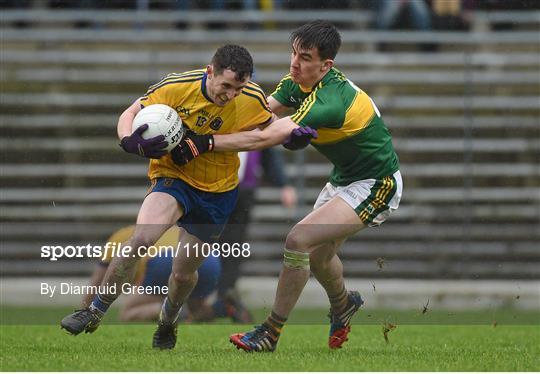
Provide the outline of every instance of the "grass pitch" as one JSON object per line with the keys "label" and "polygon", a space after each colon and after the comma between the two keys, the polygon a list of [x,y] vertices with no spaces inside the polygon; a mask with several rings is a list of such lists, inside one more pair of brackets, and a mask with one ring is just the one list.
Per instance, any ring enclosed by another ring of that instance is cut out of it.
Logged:
{"label": "grass pitch", "polygon": [[396,328],[387,333],[388,343],[384,340],[382,324],[367,324],[359,319],[343,349],[334,351],[327,348],[328,325],[324,324],[292,324],[285,327],[276,353],[247,353],[237,350],[227,339],[231,333],[248,330],[251,326],[216,324],[180,326],[178,345],[171,351],[156,351],[151,348],[151,340],[154,329],[154,324],[116,324],[106,323],[93,334],[84,334],[74,337],[67,335],[56,325],[28,325],[12,324],[4,318],[0,329],[1,370],[8,371],[374,371],[540,371],[540,326],[536,323],[529,325],[421,325],[397,324]]}

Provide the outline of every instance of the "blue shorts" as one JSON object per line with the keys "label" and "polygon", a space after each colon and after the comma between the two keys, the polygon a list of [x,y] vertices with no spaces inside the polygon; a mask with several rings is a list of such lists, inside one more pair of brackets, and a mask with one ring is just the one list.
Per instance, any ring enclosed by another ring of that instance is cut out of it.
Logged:
{"label": "blue shorts", "polygon": [[[199,277],[196,285],[189,298],[204,298],[210,295],[215,289],[221,273],[221,265],[219,257],[208,256],[204,261],[198,270]],[[147,262],[144,280],[143,279],[142,286],[157,286],[162,287],[168,285],[168,280],[172,269],[173,253],[167,252],[165,256],[154,257]]]}
{"label": "blue shorts", "polygon": [[184,214],[178,222],[178,225],[204,242],[213,243],[218,240],[236,204],[238,196],[238,188],[225,192],[219,193],[215,193],[198,190],[179,179],[167,178],[156,178],[153,182],[150,192],[162,192],[173,196],[184,209]]}

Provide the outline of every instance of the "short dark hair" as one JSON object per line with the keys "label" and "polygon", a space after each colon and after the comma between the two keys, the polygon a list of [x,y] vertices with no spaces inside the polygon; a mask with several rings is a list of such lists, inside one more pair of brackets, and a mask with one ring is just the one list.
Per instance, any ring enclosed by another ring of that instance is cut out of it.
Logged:
{"label": "short dark hair", "polygon": [[291,44],[297,42],[300,48],[307,50],[315,47],[318,50],[321,60],[328,59],[334,59],[341,45],[341,37],[336,27],[328,21],[320,20],[316,20],[301,26],[292,32],[290,39]]}
{"label": "short dark hair", "polygon": [[217,49],[211,61],[216,74],[220,74],[227,69],[235,72],[235,80],[242,81],[247,77],[251,77],[253,74],[253,61],[251,56],[247,49],[239,45],[227,44]]}

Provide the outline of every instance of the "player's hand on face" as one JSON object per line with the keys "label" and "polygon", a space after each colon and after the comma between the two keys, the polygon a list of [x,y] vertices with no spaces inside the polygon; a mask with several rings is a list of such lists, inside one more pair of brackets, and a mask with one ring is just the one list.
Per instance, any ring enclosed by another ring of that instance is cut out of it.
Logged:
{"label": "player's hand on face", "polygon": [[297,150],[302,149],[308,146],[313,138],[314,140],[319,136],[316,130],[309,127],[296,127],[291,133],[287,139],[283,144],[284,147],[290,150]]}
{"label": "player's hand on face", "polygon": [[214,140],[213,135],[199,135],[190,130],[188,131],[180,143],[171,152],[171,157],[176,164],[181,166],[186,164],[195,158],[208,151],[212,150],[214,146]]}
{"label": "player's hand on face", "polygon": [[168,152],[164,149],[168,144],[163,135],[161,135],[147,139],[142,138],[142,133],[148,129],[148,125],[144,124],[135,130],[132,135],[123,137],[120,143],[120,145],[126,152],[138,155],[144,157],[157,159],[165,155]]}

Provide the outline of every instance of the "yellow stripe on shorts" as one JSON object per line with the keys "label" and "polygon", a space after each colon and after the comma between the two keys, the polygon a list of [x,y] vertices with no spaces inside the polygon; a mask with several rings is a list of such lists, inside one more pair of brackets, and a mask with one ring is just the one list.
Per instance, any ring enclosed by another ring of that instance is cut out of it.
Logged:
{"label": "yellow stripe on shorts", "polygon": [[376,216],[381,212],[389,208],[387,204],[391,197],[389,198],[391,192],[395,190],[396,184],[394,178],[390,176],[386,176],[381,180],[377,180],[372,189],[372,191],[368,198],[361,203],[355,210],[363,223],[367,224],[371,223]]}

